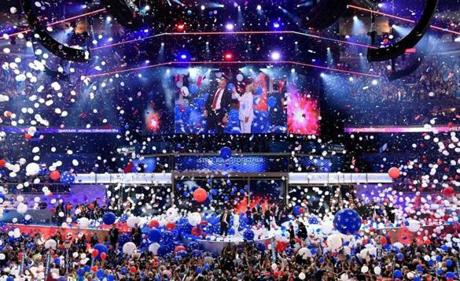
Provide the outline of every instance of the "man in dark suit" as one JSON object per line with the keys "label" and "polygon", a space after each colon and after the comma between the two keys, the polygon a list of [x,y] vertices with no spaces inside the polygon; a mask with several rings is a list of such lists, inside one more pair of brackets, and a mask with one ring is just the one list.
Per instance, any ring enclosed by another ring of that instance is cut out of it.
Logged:
{"label": "man in dark suit", "polygon": [[224,76],[219,80],[218,89],[214,93],[210,94],[207,100],[206,104],[206,108],[204,112],[204,116],[207,120],[207,132],[213,132],[221,135],[224,131],[224,129],[228,122],[228,113],[230,109],[231,105],[232,99],[231,93],[228,92],[227,87],[227,80]]}
{"label": "man in dark suit", "polygon": [[222,236],[225,237],[229,234],[228,233],[230,222],[230,215],[227,209],[224,209],[223,213],[220,218],[220,231]]}

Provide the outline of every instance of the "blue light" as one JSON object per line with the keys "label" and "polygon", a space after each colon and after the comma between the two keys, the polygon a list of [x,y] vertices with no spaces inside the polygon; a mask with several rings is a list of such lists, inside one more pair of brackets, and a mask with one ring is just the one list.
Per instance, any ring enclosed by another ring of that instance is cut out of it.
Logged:
{"label": "blue light", "polygon": [[275,29],[279,29],[281,25],[279,22],[275,22],[274,21],[273,26]]}

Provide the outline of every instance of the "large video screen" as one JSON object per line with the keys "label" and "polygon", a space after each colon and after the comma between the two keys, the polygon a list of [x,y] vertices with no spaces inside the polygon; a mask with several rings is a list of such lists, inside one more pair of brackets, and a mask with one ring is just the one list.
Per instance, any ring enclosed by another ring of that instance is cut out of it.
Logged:
{"label": "large video screen", "polygon": [[304,74],[302,68],[295,69],[287,66],[277,66],[263,67],[252,65],[241,67],[227,67],[223,68],[203,66],[183,67],[164,67],[153,70],[147,79],[149,87],[148,91],[141,96],[149,100],[143,102],[144,110],[144,133],[151,134],[262,134],[266,133],[277,134],[319,135],[319,110],[314,78]]}
{"label": "large video screen", "polygon": [[175,92],[175,133],[190,134],[249,134],[272,133],[319,134],[319,112],[317,102],[312,96],[310,87],[295,70],[279,67],[261,68],[253,66],[247,66],[242,68],[228,69],[200,67],[170,69],[170,89]]}

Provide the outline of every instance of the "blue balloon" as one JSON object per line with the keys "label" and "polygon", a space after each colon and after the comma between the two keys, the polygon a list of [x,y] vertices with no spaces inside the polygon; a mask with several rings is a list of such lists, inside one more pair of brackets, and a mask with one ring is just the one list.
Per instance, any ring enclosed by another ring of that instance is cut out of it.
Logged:
{"label": "blue balloon", "polygon": [[96,272],[96,277],[101,280],[103,279],[105,275],[104,270],[100,269]]}
{"label": "blue balloon", "polygon": [[270,96],[268,99],[268,103],[269,107],[275,107],[276,105],[277,100],[274,96]]}
{"label": "blue balloon", "polygon": [[397,260],[400,261],[404,260],[404,254],[402,253],[398,253],[396,256]]}
{"label": "blue balloon", "polygon": [[453,261],[451,259],[447,259],[446,261],[446,265],[447,267],[451,267],[453,265]]}
{"label": "blue balloon", "polygon": [[416,267],[417,271],[422,272],[424,271],[424,269],[422,265],[420,264],[419,263]]}
{"label": "blue balloon", "polygon": [[296,216],[298,216],[302,214],[303,212],[303,208],[300,206],[297,205],[293,207],[293,214]]}
{"label": "blue balloon", "polygon": [[107,255],[108,250],[107,246],[106,246],[103,244],[99,243],[94,246],[95,247],[93,248],[98,250],[98,256],[96,258],[99,260],[101,260],[101,255],[102,253],[106,253]]}
{"label": "blue balloon", "polygon": [[114,275],[108,275],[107,277],[107,281],[114,281],[115,280]]}
{"label": "blue balloon", "polygon": [[77,275],[79,276],[83,276],[85,274],[85,270],[83,268],[79,268],[77,271]]}
{"label": "blue balloon", "polygon": [[311,224],[318,224],[319,222],[317,217],[313,215],[312,215],[308,217],[308,223]]}
{"label": "blue balloon", "polygon": [[336,213],[335,217],[333,222],[335,227],[340,233],[348,235],[349,234],[354,234],[360,230],[362,222],[361,218],[357,212],[355,210],[351,209],[343,209]]}
{"label": "blue balloon", "polygon": [[235,88],[236,89],[235,85],[232,83],[228,83],[227,88],[227,90],[232,92],[232,90],[233,92]]}
{"label": "blue balloon", "polygon": [[54,259],[54,264],[59,265],[60,265],[61,260],[60,259],[59,257]]}
{"label": "blue balloon", "polygon": [[225,146],[220,149],[220,157],[221,157],[226,160],[227,159],[231,158],[232,154],[232,150],[228,147]]}
{"label": "blue balloon", "polygon": [[104,224],[111,225],[114,223],[115,223],[116,219],[116,215],[112,212],[108,212],[103,215],[103,220]]}
{"label": "blue balloon", "polygon": [[189,91],[191,94],[195,94],[197,93],[199,89],[197,85],[195,84],[191,84],[189,87]]}
{"label": "blue balloon", "polygon": [[402,276],[402,272],[399,270],[395,270],[393,275],[394,275],[395,278],[401,278]]}
{"label": "blue balloon", "polygon": [[64,184],[70,184],[74,183],[75,179],[75,176],[70,173],[71,172],[66,171],[64,172],[63,172],[60,178],[60,182]]}
{"label": "blue balloon", "polygon": [[150,231],[148,235],[150,241],[153,242],[158,242],[160,241],[162,236],[160,231],[157,229],[154,229],[150,230]]}
{"label": "blue balloon", "polygon": [[159,248],[157,254],[158,252],[158,256],[163,257],[170,252],[169,247],[168,247],[164,245],[163,246],[159,246],[161,247]]}
{"label": "blue balloon", "polygon": [[263,252],[267,249],[266,248],[265,244],[261,243],[257,243],[256,246],[257,250],[261,251],[259,252]]}
{"label": "blue balloon", "polygon": [[445,274],[445,278],[448,279],[454,279],[456,276],[457,275],[453,272],[448,272]]}
{"label": "blue balloon", "polygon": [[254,240],[255,235],[253,231],[249,229],[247,229],[243,234],[244,239],[248,241],[250,241]]}

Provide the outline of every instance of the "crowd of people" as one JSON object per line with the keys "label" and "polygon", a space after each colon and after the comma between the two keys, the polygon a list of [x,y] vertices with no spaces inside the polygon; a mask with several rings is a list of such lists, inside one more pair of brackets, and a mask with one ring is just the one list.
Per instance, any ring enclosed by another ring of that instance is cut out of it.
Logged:
{"label": "crowd of people", "polygon": [[[354,235],[342,235],[338,242],[331,239],[332,234],[325,235],[324,222],[305,209],[300,212],[295,208],[290,210],[290,220],[274,238],[266,241],[256,238],[249,238],[239,243],[230,243],[219,253],[207,250],[198,242],[206,236],[186,240],[181,231],[152,223],[156,219],[144,224],[138,223],[123,231],[118,224],[113,224],[107,232],[88,231],[77,234],[66,233],[66,229],[59,229],[49,238],[38,232],[23,233],[6,225],[0,237],[0,270],[3,280],[72,280],[303,280],[307,279],[324,280],[456,280],[458,276],[458,254],[460,250],[459,223],[451,225],[438,235],[428,235],[430,228],[417,230],[420,234],[407,237],[396,229],[374,229],[369,223],[377,214],[390,221],[390,212],[380,211],[368,215],[372,205],[355,205],[353,200],[342,199],[333,209],[338,210],[347,206],[354,207],[362,214],[364,231]],[[269,209],[264,211],[258,206],[249,213],[258,228],[264,229],[271,228],[266,222],[267,218],[278,213]],[[162,229],[161,248],[169,236],[175,236],[171,249],[160,249],[150,246],[155,238],[149,233],[154,229]],[[235,219],[231,211],[224,210],[220,216],[220,225],[229,218],[229,223]],[[125,245],[132,241],[137,249],[133,252],[128,252]],[[178,220],[175,228],[180,228]],[[311,226],[323,229],[318,231]]]}

